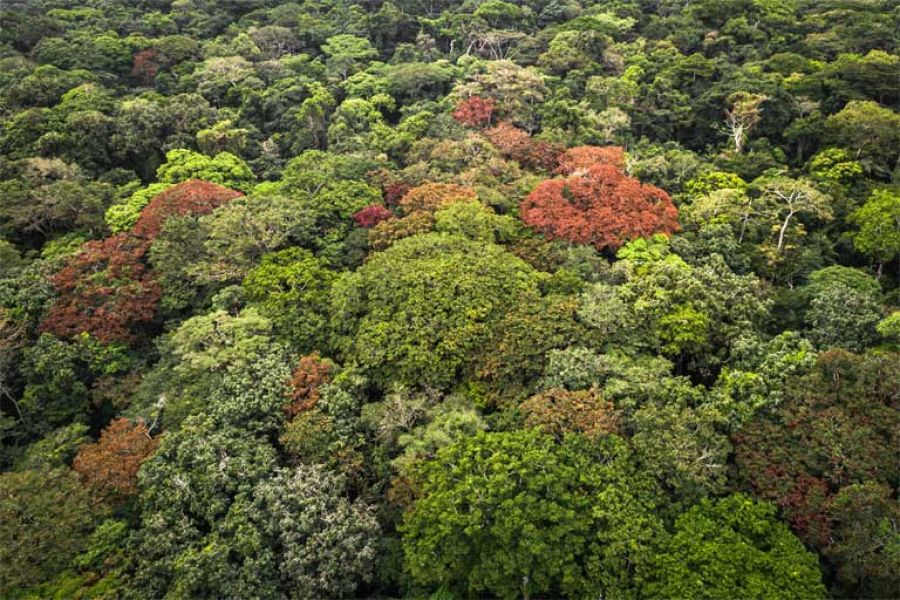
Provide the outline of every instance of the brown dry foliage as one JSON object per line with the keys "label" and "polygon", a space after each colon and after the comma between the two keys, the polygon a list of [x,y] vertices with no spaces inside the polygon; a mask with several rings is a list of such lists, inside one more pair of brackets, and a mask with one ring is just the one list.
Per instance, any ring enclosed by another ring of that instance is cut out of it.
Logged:
{"label": "brown dry foliage", "polygon": [[551,389],[529,398],[520,405],[520,409],[525,416],[526,426],[537,428],[560,439],[567,433],[580,433],[591,439],[620,432],[622,425],[621,414],[611,402],[603,400],[595,390],[570,391],[562,389]]}
{"label": "brown dry foliage", "polygon": [[297,367],[293,373],[288,394],[290,402],[285,408],[285,412],[291,418],[302,412],[312,409],[318,402],[320,397],[319,388],[330,382],[334,365],[330,361],[322,359],[318,353],[302,356]]}
{"label": "brown dry foliage", "polygon": [[126,418],[120,418],[112,421],[102,432],[98,442],[82,446],[73,462],[73,469],[78,472],[85,484],[96,490],[106,499],[121,500],[133,495],[137,492],[137,473],[144,460],[151,455],[158,445],[158,439],[151,438],[147,425],[143,421],[133,424]]}

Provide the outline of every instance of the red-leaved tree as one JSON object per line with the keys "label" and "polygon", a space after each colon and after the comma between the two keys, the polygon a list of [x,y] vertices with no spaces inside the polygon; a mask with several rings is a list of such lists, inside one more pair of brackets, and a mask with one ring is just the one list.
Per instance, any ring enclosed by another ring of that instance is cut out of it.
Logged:
{"label": "red-leaved tree", "polygon": [[468,98],[460,101],[457,105],[452,115],[455,120],[461,124],[473,128],[482,128],[489,125],[496,107],[496,101],[490,98],[483,98],[479,96],[472,96]]}
{"label": "red-leaved tree", "polygon": [[49,311],[41,325],[41,330],[62,337],[70,337],[86,331],[103,342],[130,341],[134,328],[153,319],[161,290],[143,261],[148,246],[147,242],[126,233],[121,233],[105,239],[85,243],[79,253],[69,260],[68,264],[50,279],[60,297]]}
{"label": "red-leaved tree", "polygon": [[146,49],[136,53],[133,58],[132,75],[142,86],[152,86],[160,67],[158,56],[159,52],[155,49]]}
{"label": "red-leaved tree", "polygon": [[238,197],[243,196],[241,192],[212,183],[200,180],[188,180],[170,188],[153,198],[143,210],[140,217],[132,228],[133,235],[151,241],[157,237],[166,219],[173,216],[197,216],[210,213],[216,208]]}
{"label": "red-leaved tree", "polygon": [[130,342],[135,329],[153,320],[162,292],[147,264],[146,255],[152,242],[158,235],[166,219],[172,216],[202,215],[244,194],[215,184],[197,180],[190,180],[168,189],[151,200],[131,230],[102,240],[87,242],[51,280],[59,296],[41,324],[41,330],[65,338],[87,332],[103,342]]}
{"label": "red-leaved tree", "polygon": [[412,186],[405,182],[394,182],[386,184],[383,188],[383,195],[385,203],[388,207],[397,206],[404,195],[410,190]]}
{"label": "red-leaved tree", "polygon": [[615,250],[628,241],[640,237],[647,237],[657,233],[671,234],[679,229],[677,210],[668,194],[655,186],[642,184],[635,179],[627,176],[619,169],[609,164],[595,164],[567,178],[547,180],[539,184],[520,204],[520,215],[524,222],[545,235],[578,243],[590,244],[599,250],[608,249]]}
{"label": "red-leaved tree", "polygon": [[355,222],[359,227],[369,228],[373,227],[379,223],[394,216],[393,213],[384,206],[380,204],[372,204],[351,215]]}

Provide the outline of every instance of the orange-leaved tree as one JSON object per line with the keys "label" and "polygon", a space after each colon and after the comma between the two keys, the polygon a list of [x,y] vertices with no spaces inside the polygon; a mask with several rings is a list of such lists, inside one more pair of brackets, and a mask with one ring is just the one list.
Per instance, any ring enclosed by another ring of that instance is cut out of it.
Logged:
{"label": "orange-leaved tree", "polygon": [[624,169],[625,165],[624,149],[619,146],[579,146],[568,149],[558,157],[558,165],[554,172],[564,175],[570,175],[596,164],[605,164],[614,166],[620,169]]}
{"label": "orange-leaved tree", "polygon": [[85,484],[96,490],[105,498],[112,500],[121,500],[137,493],[137,473],[142,463],[157,447],[158,439],[151,437],[148,427],[143,420],[133,424],[126,418],[120,418],[112,421],[102,432],[98,441],[81,447],[73,462],[73,467],[80,475]]}
{"label": "orange-leaved tree", "polygon": [[320,399],[320,387],[330,382],[334,371],[334,364],[326,359],[322,359],[317,352],[312,354],[301,357],[297,368],[293,371],[287,394],[290,403],[284,408],[287,415],[292,418],[298,414],[313,409]]}
{"label": "orange-leaved tree", "polygon": [[520,215],[524,222],[549,237],[562,239],[576,243],[590,244],[599,250],[615,250],[625,243],[639,237],[648,237],[657,233],[671,234],[679,229],[677,209],[666,192],[652,185],[645,185],[626,175],[618,168],[610,164],[593,164],[564,179],[553,179],[542,182],[520,203]]}
{"label": "orange-leaved tree", "polygon": [[399,205],[407,215],[420,210],[433,212],[451,203],[461,200],[473,200],[477,198],[475,191],[467,187],[450,183],[427,183],[410,189],[400,200]]}
{"label": "orange-leaved tree", "polygon": [[472,96],[459,102],[456,107],[452,115],[457,122],[468,127],[477,128],[485,127],[490,124],[493,115],[496,108],[496,101],[491,98],[484,98],[480,96]]}
{"label": "orange-leaved tree", "polygon": [[571,391],[563,389],[550,389],[530,397],[520,405],[520,410],[524,414],[526,426],[537,428],[560,439],[569,433],[581,433],[590,439],[594,439],[607,435],[621,432],[622,424],[622,413],[615,409],[612,403],[601,398],[596,390]]}
{"label": "orange-leaved tree", "polygon": [[241,192],[209,182],[198,180],[189,180],[169,188],[152,199],[142,211],[140,216],[132,229],[132,234],[140,238],[151,241],[157,237],[167,219],[174,216],[197,216],[210,213],[216,208],[238,197],[243,196]]}

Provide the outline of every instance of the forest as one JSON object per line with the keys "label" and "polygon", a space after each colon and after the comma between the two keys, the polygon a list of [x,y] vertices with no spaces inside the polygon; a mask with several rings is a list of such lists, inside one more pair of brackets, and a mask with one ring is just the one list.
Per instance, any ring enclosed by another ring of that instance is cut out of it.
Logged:
{"label": "forest", "polygon": [[900,2],[881,0],[5,0],[0,3],[0,599],[280,599],[753,599],[900,598]]}

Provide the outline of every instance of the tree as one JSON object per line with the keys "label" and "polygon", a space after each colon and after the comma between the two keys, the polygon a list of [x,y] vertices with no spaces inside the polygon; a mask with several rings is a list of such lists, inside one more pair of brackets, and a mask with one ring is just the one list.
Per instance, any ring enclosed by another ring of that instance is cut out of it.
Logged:
{"label": "tree", "polygon": [[327,57],[326,63],[330,71],[340,80],[346,79],[352,73],[362,68],[364,64],[375,58],[379,54],[368,39],[348,34],[340,34],[329,38],[322,46],[322,51]]}
{"label": "tree", "polygon": [[755,129],[761,118],[761,112],[760,105],[769,99],[764,95],[745,92],[737,92],[728,97],[731,108],[725,111],[725,120],[722,128],[732,141],[735,153],[740,154],[750,133]]}
{"label": "tree", "polygon": [[46,239],[54,234],[79,229],[89,234],[95,235],[103,230],[103,213],[112,200],[115,188],[105,183],[88,180],[77,165],[67,163],[59,159],[29,158],[15,164],[15,177],[0,182],[0,229],[9,239],[33,240],[33,236],[38,236],[38,240]]}
{"label": "tree", "polygon": [[114,500],[122,500],[137,493],[137,473],[143,461],[154,451],[158,444],[158,439],[152,438],[145,422],[141,421],[133,425],[127,418],[120,418],[112,421],[101,433],[99,440],[95,443],[82,446],[72,464],[73,469],[78,473],[87,486],[97,491],[101,496]]}
{"label": "tree", "polygon": [[124,231],[130,230],[140,217],[142,211],[153,198],[170,188],[172,184],[154,183],[146,187],[136,191],[123,201],[118,202],[107,209],[104,217],[107,225],[111,232],[115,234]]}
{"label": "tree", "polygon": [[598,337],[598,342],[610,348],[636,348],[664,354],[676,360],[681,369],[688,368],[703,377],[714,377],[718,367],[727,361],[732,345],[741,335],[754,332],[760,325],[770,305],[767,292],[754,275],[736,275],[719,255],[710,255],[706,264],[691,266],[671,250],[667,239],[660,235],[649,239],[638,239],[620,248],[615,269],[624,279],[624,284],[616,286],[600,282],[587,287],[583,295],[579,315]]}
{"label": "tree", "polygon": [[371,581],[379,541],[380,531],[373,507],[360,500],[351,501],[346,494],[346,478],[317,464],[276,471],[273,476],[259,483],[253,491],[254,502],[251,510],[259,527],[278,549],[278,569],[282,589],[291,597],[305,599],[350,597],[361,586]]}
{"label": "tree", "polygon": [[507,312],[498,325],[493,343],[477,352],[479,381],[485,386],[491,401],[501,405],[511,400],[517,402],[533,392],[533,386],[545,367],[547,351],[566,347],[585,337],[585,330],[578,317],[579,302],[575,297],[558,294],[552,294],[541,298],[530,295],[521,297]]}
{"label": "tree", "polygon": [[653,186],[644,185],[629,177],[613,166],[600,164],[589,167],[586,172],[563,179],[548,180],[539,184],[519,205],[522,221],[552,238],[559,238],[578,243],[589,243],[599,250],[609,249],[614,250],[626,242],[639,237],[662,233],[670,234],[678,230],[677,211],[667,193]]}
{"label": "tree", "polygon": [[286,335],[296,347],[303,351],[310,351],[323,347],[327,340],[328,311],[331,285],[337,277],[321,260],[305,249],[294,247],[263,256],[261,264],[249,272],[244,279],[243,287],[250,302],[258,304],[263,314],[271,319],[278,329]]}
{"label": "tree", "polygon": [[496,101],[498,117],[508,120],[530,132],[536,129],[538,122],[537,109],[549,94],[544,77],[535,67],[522,67],[509,60],[492,60],[487,62],[471,76],[469,81],[457,84],[451,94],[451,98],[460,99],[476,96]]}
{"label": "tree", "polygon": [[[815,369],[789,386],[781,403],[769,411],[762,411],[733,436],[738,480],[763,498],[777,503],[791,527],[804,542],[828,555],[836,539],[832,528],[836,524],[828,507],[835,506],[845,536],[855,528],[871,527],[870,513],[861,509],[853,512],[837,509],[834,499],[845,487],[869,482],[889,484],[897,479],[898,467],[891,457],[898,417],[892,406],[900,383],[893,367],[897,357],[894,353],[873,352],[860,356],[841,350],[832,350],[819,355]],[[837,549],[833,559],[839,572],[844,560],[850,560],[848,580],[839,578],[834,585],[841,595],[856,595],[867,584],[854,573],[870,567],[859,564],[861,560],[872,560],[877,565],[882,559],[880,553],[846,554]]]}
{"label": "tree", "polygon": [[652,513],[655,501],[653,487],[632,469],[624,443],[614,437],[594,448],[577,436],[566,437],[561,444],[532,430],[494,433],[479,432],[438,450],[435,459],[419,463],[413,470],[415,502],[405,511],[401,528],[406,565],[414,581],[432,587],[441,586],[455,594],[492,595],[502,597],[628,595],[635,566],[645,560],[655,537],[663,535],[660,523]]}
{"label": "tree", "polygon": [[455,184],[435,183],[427,183],[411,189],[399,200],[399,206],[405,213],[410,214],[417,211],[426,211],[433,212],[445,206],[457,201],[473,200],[477,199],[475,191],[468,187]]}
{"label": "tree", "polygon": [[326,359],[321,359],[317,352],[300,358],[299,364],[292,374],[287,398],[290,403],[284,408],[288,415],[292,417],[315,407],[321,397],[320,390],[321,386],[330,383],[335,366],[332,362]]}
{"label": "tree", "polygon": [[212,392],[204,405],[191,407],[197,410],[203,410],[223,427],[235,428],[262,436],[274,437],[285,425],[285,401],[288,396],[292,365],[296,357],[281,345],[271,345],[246,361],[236,361],[227,367],[215,383]]}
{"label": "tree", "polygon": [[651,556],[643,576],[645,582],[642,593],[649,596],[707,598],[741,597],[822,598],[826,596],[815,555],[806,550],[798,539],[792,535],[785,525],[775,519],[775,506],[767,503],[757,503],[739,493],[715,502],[705,499],[676,519],[674,535],[662,544],[660,552]]}
{"label": "tree", "polygon": [[726,434],[727,421],[719,409],[710,403],[691,406],[686,402],[654,400],[637,409],[627,421],[627,428],[634,432],[631,439],[636,455],[646,467],[675,498],[685,505],[689,505],[704,497],[724,491],[731,445]]}
{"label": "tree", "polygon": [[154,197],[142,210],[132,229],[134,235],[145,240],[152,241],[158,236],[164,225],[166,220],[172,217],[197,216],[210,213],[216,208],[243,195],[242,193],[213,183],[194,179],[191,179],[169,187]]}
{"label": "tree", "polygon": [[890,596],[900,582],[895,566],[898,556],[898,545],[900,541],[900,508],[892,496],[892,489],[886,484],[870,482],[850,485],[842,489],[831,501],[828,508],[833,527],[834,541],[825,554],[838,565],[838,576],[841,583],[839,590],[842,595],[855,594],[862,597]]}
{"label": "tree", "polygon": [[833,218],[830,197],[817,190],[813,184],[806,180],[776,176],[774,177],[763,177],[753,182],[753,185],[759,189],[763,199],[769,201],[773,207],[772,216],[781,219],[780,225],[777,230],[776,252],[780,254],[784,251],[787,231],[795,216],[804,215],[808,218],[813,218],[827,221]]}
{"label": "tree", "polygon": [[524,262],[494,245],[445,234],[432,233],[403,239],[384,251],[376,254],[356,272],[346,275],[334,284],[332,299],[332,324],[337,335],[335,343],[346,360],[355,360],[369,371],[377,382],[383,385],[396,380],[413,384],[443,387],[452,385],[457,377],[471,371],[474,351],[489,340],[504,313],[523,297],[536,292],[536,274]]}
{"label": "tree", "polygon": [[875,293],[867,293],[838,282],[825,286],[811,286],[820,288],[815,291],[804,319],[808,326],[807,336],[818,348],[823,350],[834,347],[842,347],[853,352],[861,352],[877,340],[876,326],[884,316],[880,298],[880,290]]}
{"label": "tree", "polygon": [[452,116],[456,121],[465,126],[472,128],[481,128],[489,126],[497,103],[492,99],[488,98],[486,99],[479,96],[472,96],[464,100],[458,102]]}
{"label": "tree", "polygon": [[490,208],[476,201],[463,201],[449,204],[434,213],[434,231],[462,235],[471,239],[494,243],[509,243],[520,235],[521,226],[514,218],[508,215],[498,215]]}
{"label": "tree", "polygon": [[594,439],[611,434],[620,434],[622,426],[620,412],[615,409],[611,402],[603,400],[595,389],[578,391],[570,391],[562,389],[551,389],[529,398],[518,407],[525,416],[525,424],[529,427],[537,427],[545,433],[555,436],[559,442],[568,434],[579,433],[590,439]]}
{"label": "tree", "polygon": [[[4,431],[4,444],[10,451],[22,443],[51,434],[42,441],[46,443],[55,435],[51,432],[58,427],[88,423],[93,407],[91,389],[100,377],[119,375],[129,371],[131,364],[125,348],[120,345],[107,345],[86,334],[77,335],[69,342],[44,333],[22,350],[19,356],[18,370],[7,374],[21,379],[22,387],[19,398],[11,395],[5,399],[14,399],[12,428]],[[32,446],[32,450],[39,451],[39,446]]]}
{"label": "tree", "polygon": [[200,180],[243,191],[248,191],[255,182],[255,177],[251,169],[243,160],[228,152],[220,152],[212,158],[189,150],[177,149],[166,152],[166,162],[160,166],[157,172],[157,178],[160,183],[179,183],[194,180]]}
{"label": "tree", "polygon": [[382,204],[372,204],[353,214],[353,218],[357,225],[364,228],[371,228],[383,221],[394,217],[394,214]]}
{"label": "tree", "polygon": [[528,133],[507,121],[504,121],[493,127],[484,131],[484,135],[498,148],[503,155],[519,163],[524,167],[547,171],[551,171],[556,167],[558,155],[563,151],[562,146],[544,141],[533,141]]}
{"label": "tree", "polygon": [[401,218],[395,218],[385,219],[369,230],[368,235],[368,245],[372,251],[381,251],[386,249],[398,240],[430,232],[434,229],[435,219],[434,214],[428,211],[415,211]]}
{"label": "tree", "polygon": [[887,189],[873,191],[863,206],[850,215],[849,220],[858,227],[859,231],[853,234],[853,242],[856,249],[874,259],[878,264],[877,274],[880,279],[884,264],[900,256],[900,193]]}
{"label": "tree", "polygon": [[[166,339],[163,346],[167,360],[157,366],[156,370],[145,378],[143,383],[155,392],[154,402],[160,394],[165,398],[164,419],[167,427],[175,427],[190,415],[210,413],[210,403],[215,401],[215,391],[222,386],[223,379],[229,372],[237,371],[240,379],[249,378],[244,369],[281,349],[274,336],[272,321],[258,313],[258,308],[250,306],[235,315],[221,309],[186,320]],[[284,403],[282,399],[264,399],[265,403],[276,402]],[[282,384],[289,378],[286,372]]]}
{"label": "tree", "polygon": [[0,473],[0,564],[0,585],[7,593],[49,580],[69,566],[71,560],[81,551],[92,528],[102,517],[106,510],[92,498],[88,490],[81,485],[76,474],[66,467],[46,470],[29,470]]}
{"label": "tree", "polygon": [[278,577],[272,558],[264,553],[268,546],[256,529],[246,524],[249,495],[256,484],[269,476],[274,470],[276,457],[274,448],[252,434],[230,427],[221,427],[207,415],[187,419],[180,429],[166,434],[156,453],[143,464],[138,474],[139,489],[140,525],[133,539],[136,571],[130,585],[135,593],[162,595],[169,593],[193,596],[229,596],[257,590],[255,595],[272,596]]}
{"label": "tree", "polygon": [[827,138],[835,145],[851,149],[867,169],[883,177],[895,169],[900,153],[897,148],[897,140],[900,136],[900,116],[895,112],[872,101],[852,100],[841,111],[828,117],[825,122]]}
{"label": "tree", "polygon": [[71,337],[86,332],[105,342],[130,342],[137,330],[153,320],[161,293],[160,287],[142,261],[148,247],[143,240],[122,233],[103,240],[86,242],[79,253],[69,260],[67,265],[51,278],[59,297],[42,322],[41,330],[63,337]]}
{"label": "tree", "polygon": [[619,146],[579,146],[568,149],[559,156],[556,173],[569,176],[579,171],[587,169],[593,165],[605,164],[621,169],[625,169],[625,162],[624,149]]}

